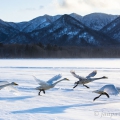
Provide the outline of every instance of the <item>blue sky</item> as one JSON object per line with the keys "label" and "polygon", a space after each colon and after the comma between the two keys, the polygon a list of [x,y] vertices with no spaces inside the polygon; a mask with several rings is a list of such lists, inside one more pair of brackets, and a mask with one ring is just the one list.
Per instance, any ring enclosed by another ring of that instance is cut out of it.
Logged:
{"label": "blue sky", "polygon": [[39,16],[41,16],[45,14],[51,15],[64,14],[76,13],[83,16],[88,14],[96,12],[100,12],[109,14],[118,15],[120,14],[120,0],[0,0],[0,19],[1,19],[5,21],[13,22],[17,22],[28,21]]}

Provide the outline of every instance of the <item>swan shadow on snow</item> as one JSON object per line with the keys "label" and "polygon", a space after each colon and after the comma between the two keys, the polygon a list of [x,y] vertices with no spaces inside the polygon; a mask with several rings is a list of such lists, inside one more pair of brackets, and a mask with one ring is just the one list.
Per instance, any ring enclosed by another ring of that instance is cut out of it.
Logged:
{"label": "swan shadow on snow", "polygon": [[17,101],[25,99],[32,98],[34,96],[20,96],[16,97],[3,97],[1,98],[0,96],[0,100],[15,101]]}
{"label": "swan shadow on snow", "polygon": [[69,105],[61,106],[57,106],[43,107],[34,108],[25,110],[14,111],[11,113],[15,114],[30,113],[47,113],[51,114],[62,113],[69,108],[80,107],[84,106],[85,107],[91,106],[95,106],[103,104],[111,104],[109,103],[90,103],[86,104],[80,104],[82,105],[78,104]]}

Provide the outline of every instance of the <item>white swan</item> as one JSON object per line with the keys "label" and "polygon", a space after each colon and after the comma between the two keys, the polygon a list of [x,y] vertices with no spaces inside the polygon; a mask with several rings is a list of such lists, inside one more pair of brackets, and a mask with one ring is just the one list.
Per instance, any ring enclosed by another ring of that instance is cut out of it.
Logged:
{"label": "white swan", "polygon": [[14,85],[18,85],[18,84],[14,82],[10,83],[6,81],[0,81],[0,90],[6,87],[12,87],[10,88],[15,89],[13,86]]}
{"label": "white swan", "polygon": [[79,79],[79,81],[75,82],[75,86],[73,88],[77,87],[79,83],[80,84],[84,84],[82,85],[86,87],[89,88],[87,85],[84,85],[95,80],[104,79],[108,78],[105,76],[98,78],[90,78],[93,77],[97,74],[97,71],[96,70],[94,71],[88,75],[89,76],[84,77],[77,75],[74,71],[70,71],[71,74],[75,77]]}
{"label": "white swan", "polygon": [[100,97],[102,95],[106,95],[109,99],[109,95],[118,95],[120,91],[120,87],[116,87],[112,84],[108,84],[110,85],[106,85],[101,88],[98,90],[92,91],[95,93],[100,94],[100,95],[94,98],[93,101],[94,101]]}
{"label": "white swan", "polygon": [[[36,87],[37,91],[38,89],[39,91],[38,95],[40,95],[40,93],[42,90],[45,95],[45,90],[47,90],[54,87],[56,84],[64,80],[70,80],[66,78],[64,78],[58,81],[55,80],[57,80],[61,78],[62,76],[63,75],[59,74],[53,77],[47,81],[46,82],[42,80],[38,79],[34,76],[33,76],[36,81],[37,81],[40,86]],[[55,84],[54,81],[56,81]]]}

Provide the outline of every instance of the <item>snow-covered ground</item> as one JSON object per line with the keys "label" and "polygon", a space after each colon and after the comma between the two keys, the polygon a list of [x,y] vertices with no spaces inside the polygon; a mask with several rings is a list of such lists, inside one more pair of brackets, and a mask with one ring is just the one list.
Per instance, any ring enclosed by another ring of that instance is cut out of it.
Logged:
{"label": "snow-covered ground", "polygon": [[[120,59],[0,59],[0,81],[5,81],[12,82],[14,81],[20,85],[15,88],[19,91],[10,91],[6,88],[0,90],[0,120],[120,120],[120,95],[116,96],[110,96],[109,100],[106,96],[101,96],[100,98],[93,102],[94,97],[99,95],[91,92],[98,89],[107,84],[113,84],[116,86],[120,87]],[[41,92],[41,96],[38,96],[38,91],[34,89],[39,86],[32,76],[33,75],[42,80],[46,81],[55,75],[59,74],[61,73],[63,77],[70,79],[70,81],[63,81],[58,84],[53,88],[46,91],[46,95]],[[85,88],[84,86],[80,85],[73,90],[74,82],[79,80],[71,75],[70,70],[74,70],[78,74],[82,76],[86,76],[94,70],[98,71],[96,77],[108,76],[108,79],[103,79],[87,84],[90,88],[90,89]]]}

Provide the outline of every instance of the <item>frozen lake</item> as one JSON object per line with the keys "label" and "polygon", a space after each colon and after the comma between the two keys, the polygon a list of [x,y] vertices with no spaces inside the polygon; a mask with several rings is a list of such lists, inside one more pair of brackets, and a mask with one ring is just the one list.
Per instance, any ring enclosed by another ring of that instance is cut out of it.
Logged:
{"label": "frozen lake", "polygon": [[[20,85],[15,88],[19,91],[10,91],[6,88],[0,90],[0,120],[25,120],[23,119],[30,120],[89,120],[87,119],[96,120],[116,120],[120,119],[120,95],[116,96],[111,95],[109,99],[105,96],[102,96],[97,100],[93,102],[94,97],[99,95],[91,92],[96,90],[107,84],[113,84],[116,86],[120,87],[120,59],[0,59],[0,81],[5,81],[12,82],[14,81]],[[52,77],[58,74],[62,74],[63,78],[67,77],[71,81],[63,81],[58,84],[52,89],[46,91],[46,94],[40,93],[43,95],[38,97],[38,91],[34,89],[39,86],[32,76],[33,75],[42,80],[46,81]],[[94,77],[98,77],[107,76],[109,79],[103,79],[86,84],[91,88],[89,89],[85,88],[84,86],[80,85],[74,89],[73,88],[75,81],[79,80],[71,75],[70,70],[74,70],[78,74],[82,76],[86,76],[94,70],[97,70],[97,75]]]}

